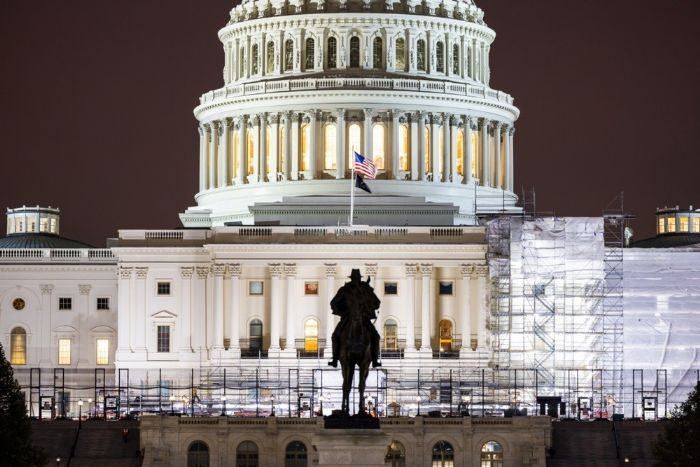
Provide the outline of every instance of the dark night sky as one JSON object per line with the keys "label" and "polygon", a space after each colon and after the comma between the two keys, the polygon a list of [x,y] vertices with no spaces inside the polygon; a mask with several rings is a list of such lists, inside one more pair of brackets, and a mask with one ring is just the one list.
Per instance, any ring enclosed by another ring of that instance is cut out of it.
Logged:
{"label": "dark night sky", "polygon": [[[177,214],[192,204],[197,187],[198,137],[192,110],[202,92],[222,86],[223,51],[215,32],[227,21],[233,1],[135,0],[3,0],[0,4],[0,136],[1,146],[0,201],[3,207],[40,204],[62,208],[62,234],[100,246],[120,228],[172,228],[180,225]],[[521,112],[515,140],[516,185],[536,188],[538,209],[564,215],[597,215],[623,189],[626,211],[638,217],[634,224],[637,239],[653,234],[653,213],[656,206],[700,204],[700,162],[694,142],[700,131],[700,27],[700,3],[696,0],[653,1],[635,0],[482,0],[477,2],[486,12],[486,21],[498,34],[491,53],[492,87],[512,93]]]}

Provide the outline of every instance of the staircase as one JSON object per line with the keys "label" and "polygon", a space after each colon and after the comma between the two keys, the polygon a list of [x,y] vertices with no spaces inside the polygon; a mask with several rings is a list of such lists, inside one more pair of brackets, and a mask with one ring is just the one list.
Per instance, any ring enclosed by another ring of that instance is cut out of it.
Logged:
{"label": "staircase", "polygon": [[[80,430],[74,456],[71,460],[70,467],[93,467],[97,463],[102,467],[116,467],[120,466],[131,467],[137,467],[141,465],[141,458],[136,456],[139,450],[139,433],[138,422],[132,421],[120,421],[110,422],[95,420],[97,421],[84,421]],[[123,442],[122,433],[123,428],[129,428],[127,442]]]}
{"label": "staircase", "polygon": [[46,421],[32,420],[32,441],[33,445],[44,450],[50,460],[54,461],[58,458],[62,458],[61,465],[66,465],[64,462],[70,457],[71,449],[73,445],[78,427],[78,421],[59,420],[55,421]]}

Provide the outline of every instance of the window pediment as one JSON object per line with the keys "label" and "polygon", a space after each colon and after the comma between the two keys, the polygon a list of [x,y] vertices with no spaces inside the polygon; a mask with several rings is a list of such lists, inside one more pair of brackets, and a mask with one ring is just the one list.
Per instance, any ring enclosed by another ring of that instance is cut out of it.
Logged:
{"label": "window pediment", "polygon": [[161,310],[151,315],[151,318],[156,319],[172,319],[177,318],[177,315],[169,311],[165,310]]}

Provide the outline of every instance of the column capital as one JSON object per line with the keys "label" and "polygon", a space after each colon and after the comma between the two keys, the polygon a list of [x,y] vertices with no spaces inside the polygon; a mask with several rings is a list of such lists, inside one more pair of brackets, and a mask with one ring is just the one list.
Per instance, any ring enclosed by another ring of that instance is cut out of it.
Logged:
{"label": "column capital", "polygon": [[204,126],[199,124],[197,128],[200,136],[204,136],[205,130]]}
{"label": "column capital", "polygon": [[200,279],[206,279],[209,275],[210,271],[210,267],[208,266],[197,266],[196,269],[197,277]]}
{"label": "column capital", "polygon": [[187,267],[180,267],[180,270],[181,278],[186,279],[191,279],[194,272],[194,267],[190,266],[185,266]]}
{"label": "column capital", "polygon": [[491,125],[494,130],[500,130],[503,124],[499,121],[491,121]]}
{"label": "column capital", "polygon": [[284,263],[283,270],[284,268],[284,273],[288,278],[293,277],[295,277],[297,272],[297,264],[295,263]]}
{"label": "column capital", "polygon": [[405,269],[405,273],[407,277],[414,277],[417,275],[418,271],[418,265],[414,263],[408,264],[410,263],[408,263],[404,265]]}
{"label": "column capital", "polygon": [[365,263],[364,266],[366,274],[367,275],[371,277],[376,277],[378,269],[378,267],[377,263]]}
{"label": "column capital", "polygon": [[226,271],[226,265],[221,263],[216,263],[212,265],[212,272],[214,276],[219,277],[223,277]]}
{"label": "column capital", "polygon": [[468,264],[462,264],[459,266],[460,270],[460,275],[464,278],[473,275],[474,267],[474,265]]}
{"label": "column capital", "polygon": [[431,123],[434,124],[441,125],[443,120],[443,116],[437,113],[433,113],[431,117]]}
{"label": "column capital", "polygon": [[432,263],[421,263],[420,266],[420,272],[423,277],[429,277],[432,275],[434,267]]}
{"label": "column capital", "polygon": [[221,121],[221,125],[223,129],[225,129],[229,127],[231,123],[229,119],[230,118],[223,118]]}
{"label": "column capital", "polygon": [[325,276],[328,278],[335,277],[337,272],[337,264],[335,263],[324,263],[325,271]]}
{"label": "column capital", "polygon": [[118,274],[119,278],[124,279],[130,279],[133,271],[133,267],[128,267],[120,266],[118,272]]}
{"label": "column capital", "polygon": [[516,130],[514,125],[510,125],[508,131],[509,135],[512,136],[513,136]]}
{"label": "column capital", "polygon": [[229,263],[227,264],[228,274],[232,277],[240,277],[242,272],[242,267],[240,263]]}
{"label": "column capital", "polygon": [[145,280],[147,277],[149,268],[147,267],[135,267],[136,278],[138,279]]}
{"label": "column capital", "polygon": [[279,114],[275,113],[268,116],[268,124],[273,125],[279,124],[280,120],[280,118]]}
{"label": "column capital", "polygon": [[54,289],[54,285],[52,284],[40,284],[40,290],[42,295],[47,295],[51,294]]}
{"label": "column capital", "polygon": [[283,267],[281,263],[269,263],[268,266],[271,277],[280,277],[283,273]]}
{"label": "column capital", "polygon": [[88,284],[79,284],[78,287],[80,295],[87,295],[89,294],[92,287],[92,285]]}
{"label": "column capital", "polygon": [[475,265],[473,268],[473,277],[486,277],[488,274],[488,266],[484,265]]}
{"label": "column capital", "polygon": [[337,111],[337,116],[338,120],[340,120],[345,118],[345,109],[343,108],[338,108]]}

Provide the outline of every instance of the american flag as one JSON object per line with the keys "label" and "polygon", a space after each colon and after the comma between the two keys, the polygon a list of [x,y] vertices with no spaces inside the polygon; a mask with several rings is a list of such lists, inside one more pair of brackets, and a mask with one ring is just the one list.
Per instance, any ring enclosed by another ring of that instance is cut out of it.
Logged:
{"label": "american flag", "polygon": [[363,176],[368,179],[374,179],[377,174],[377,169],[375,165],[369,159],[362,155],[354,151],[354,170]]}

